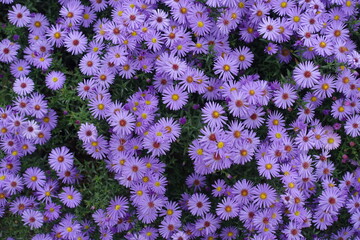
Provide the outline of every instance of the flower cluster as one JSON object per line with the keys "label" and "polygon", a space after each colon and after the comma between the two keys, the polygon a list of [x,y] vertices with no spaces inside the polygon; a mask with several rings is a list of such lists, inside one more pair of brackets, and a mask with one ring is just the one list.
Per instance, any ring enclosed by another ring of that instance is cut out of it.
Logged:
{"label": "flower cluster", "polygon": [[[243,237],[249,239],[305,239],[308,229],[319,231],[319,236],[333,239],[360,238],[360,168],[338,174],[336,167],[341,164],[331,156],[343,143],[360,136],[360,84],[357,70],[360,66],[360,55],[351,36],[358,26],[350,23],[356,19],[358,0],[273,0],[269,1],[215,0],[202,1],[188,0],[89,0],[59,0],[60,8],[58,19],[53,24],[43,13],[31,13],[27,7],[10,0],[0,0],[0,4],[12,4],[7,14],[10,24],[28,31],[28,46],[23,46],[6,38],[0,41],[0,62],[9,65],[9,70],[14,79],[13,86],[14,98],[11,105],[0,109],[0,148],[5,155],[0,162],[0,218],[8,207],[13,215],[20,215],[24,224],[35,230],[48,223],[52,232],[34,235],[32,239],[91,239],[98,231],[101,239],[112,239],[118,234],[127,239],[222,239],[229,240]],[[24,157],[35,152],[38,146],[46,144],[57,125],[58,115],[48,105],[48,97],[36,90],[40,83],[50,92],[61,91],[71,77],[54,67],[54,52],[61,51],[79,61],[76,67],[83,78],[75,86],[78,98],[86,104],[92,119],[79,125],[77,137],[86,153],[96,160],[105,162],[109,174],[129,192],[112,197],[107,207],[94,210],[91,219],[78,219],[73,209],[82,207],[82,193],[73,186],[81,183],[83,178],[76,166],[76,155],[66,143],[53,147],[46,157],[48,166],[21,167]],[[169,185],[172,179],[162,158],[171,152],[173,143],[178,141],[187,119],[174,117],[185,113],[196,100],[193,110],[198,110],[201,127],[198,134],[188,142],[188,155],[195,171],[186,178],[186,192],[176,198],[169,197]],[[113,96],[114,86],[117,82],[138,81],[141,74],[152,78],[123,102]],[[288,68],[271,80],[266,73],[256,71],[265,58]],[[249,168],[255,162],[255,176],[247,176],[233,170]],[[348,222],[336,232],[325,232],[340,219]],[[42,72],[44,79],[30,79],[33,70]],[[100,130],[96,122],[106,126],[108,133]],[[342,212],[351,215],[343,217]]]}

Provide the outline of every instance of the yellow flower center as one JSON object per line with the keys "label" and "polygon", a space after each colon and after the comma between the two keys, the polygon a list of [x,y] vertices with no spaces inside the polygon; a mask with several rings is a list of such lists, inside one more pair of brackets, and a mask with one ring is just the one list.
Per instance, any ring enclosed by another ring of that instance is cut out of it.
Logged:
{"label": "yellow flower center", "polygon": [[287,2],[283,2],[279,5],[283,8],[286,8],[287,6]]}
{"label": "yellow flower center", "polygon": [[98,106],[97,106],[99,110],[103,110],[105,108],[104,104],[98,104]]}
{"label": "yellow flower center", "polygon": [[172,96],[172,100],[177,101],[179,99],[179,95],[177,94],[173,94]]}
{"label": "yellow flower center", "polygon": [[230,71],[230,66],[226,64],[226,65],[223,66],[223,70],[226,71]]}
{"label": "yellow flower center", "polygon": [[269,163],[265,165],[265,167],[267,170],[271,170],[272,168],[272,164]]}
{"label": "yellow flower center", "polygon": [[213,111],[212,116],[214,118],[218,118],[220,115],[220,113],[216,111]]}
{"label": "yellow flower center", "polygon": [[263,200],[267,198],[267,194],[265,193],[261,193],[260,196],[261,200],[262,198]]}
{"label": "yellow flower center", "polygon": [[329,89],[329,85],[326,83],[325,82],[322,86],[323,91],[324,90],[328,90]]}
{"label": "yellow flower center", "polygon": [[201,21],[200,20],[197,24],[198,27],[203,27],[204,25],[205,24]]}

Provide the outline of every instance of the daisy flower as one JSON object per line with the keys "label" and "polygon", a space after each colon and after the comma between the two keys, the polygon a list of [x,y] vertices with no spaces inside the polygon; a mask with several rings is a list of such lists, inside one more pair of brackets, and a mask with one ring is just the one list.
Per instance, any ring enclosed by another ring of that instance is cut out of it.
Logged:
{"label": "daisy flower", "polygon": [[236,59],[233,55],[226,55],[223,57],[218,57],[215,62],[214,66],[215,74],[221,75],[220,76],[221,78],[225,80],[225,81],[234,79],[234,76],[232,75],[237,75],[238,73],[238,68],[236,67],[238,63]]}
{"label": "daisy flower", "polygon": [[70,208],[74,208],[79,205],[82,199],[82,197],[80,193],[71,186],[69,187],[64,187],[62,188],[63,192],[58,195],[61,202],[66,206]]}
{"label": "daisy flower", "polygon": [[202,110],[202,116],[203,122],[209,124],[210,127],[220,127],[224,125],[227,120],[227,117],[225,116],[225,112],[223,108],[218,103],[212,102],[207,102],[205,106]]}
{"label": "daisy flower", "polygon": [[65,83],[66,78],[64,74],[62,72],[56,71],[52,71],[48,73],[45,79],[46,86],[50,89],[55,90],[61,89],[62,88],[64,83]]}
{"label": "daisy flower", "polygon": [[294,70],[293,75],[294,78],[296,82],[300,87],[305,88],[309,88],[313,87],[317,82],[318,84],[321,74],[320,76],[320,72],[318,69],[312,62],[308,61],[307,62],[299,63]]}
{"label": "daisy flower", "polygon": [[186,104],[188,99],[188,95],[181,86],[177,85],[174,86],[172,85],[164,89],[162,99],[163,101],[169,109],[174,110],[179,110]]}

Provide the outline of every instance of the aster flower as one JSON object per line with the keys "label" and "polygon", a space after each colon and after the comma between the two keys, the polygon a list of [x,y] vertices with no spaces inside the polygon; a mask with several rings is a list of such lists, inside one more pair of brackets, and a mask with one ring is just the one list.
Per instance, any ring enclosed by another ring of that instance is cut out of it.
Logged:
{"label": "aster flower", "polygon": [[49,26],[49,22],[46,17],[43,14],[39,13],[35,13],[30,20],[30,21],[28,24],[29,31],[34,34],[41,35],[43,35],[48,27]]}
{"label": "aster flower", "polygon": [[31,228],[29,229],[40,228],[43,224],[43,215],[38,211],[36,211],[31,209],[27,209],[23,212],[22,216],[22,220],[24,223],[24,224],[29,226]]}
{"label": "aster flower", "polygon": [[73,155],[67,147],[63,146],[63,147],[54,148],[49,155],[49,163],[51,167],[52,168],[56,171],[63,171],[69,169],[73,166],[74,157]]}
{"label": "aster flower", "polygon": [[337,213],[339,210],[345,203],[344,195],[342,193],[337,187],[331,187],[333,188],[329,188],[325,189],[319,197],[319,208],[323,210],[332,213]]}
{"label": "aster flower", "polygon": [[205,106],[202,110],[202,116],[204,123],[208,123],[210,127],[219,127],[225,124],[225,122],[227,119],[226,115],[225,117],[225,112],[222,107],[218,104],[213,102],[207,102]]}
{"label": "aster flower", "polygon": [[314,49],[317,54],[324,57],[327,56],[329,56],[333,54],[333,48],[332,43],[329,38],[328,40],[326,37],[321,36],[317,36],[314,40],[313,42],[314,46]]}
{"label": "aster flower", "polygon": [[234,55],[226,55],[223,57],[219,57],[216,59],[214,67],[215,73],[216,74],[220,75],[220,77],[226,81],[228,80],[232,80],[234,78],[233,75],[237,75],[238,73],[238,68],[236,67],[238,63]]}
{"label": "aster flower", "polygon": [[274,102],[277,107],[284,109],[291,107],[297,98],[297,95],[295,90],[292,85],[288,84],[284,84],[279,90],[274,92],[273,97]]}
{"label": "aster flower", "polygon": [[259,174],[262,176],[263,176],[268,179],[270,179],[274,177],[278,177],[279,175],[279,165],[275,158],[269,157],[264,157],[257,161]]}
{"label": "aster flower", "polygon": [[193,28],[194,33],[195,33],[199,36],[203,36],[209,33],[213,25],[211,21],[207,15],[205,14],[194,14],[196,15],[191,15],[189,18],[189,23],[192,30]]}
{"label": "aster flower", "polygon": [[188,97],[187,93],[184,90],[181,86],[177,85],[173,86],[169,86],[165,89],[163,91],[163,96],[162,98],[164,103],[172,110],[178,110],[180,109],[187,103]]}
{"label": "aster flower", "polygon": [[17,51],[19,50],[20,46],[19,44],[9,41],[11,40],[5,39],[0,42],[0,62],[9,63],[16,60]]}
{"label": "aster flower", "polygon": [[17,4],[13,6],[11,10],[9,10],[8,17],[10,22],[18,27],[23,27],[27,25],[30,21],[30,12],[26,7],[19,4]]}
{"label": "aster flower", "polygon": [[28,62],[24,60],[20,59],[19,59],[14,62],[11,63],[10,67],[10,71],[13,76],[17,78],[19,78],[26,77],[30,72],[30,66]]}
{"label": "aster flower", "polygon": [[168,238],[178,231],[181,226],[181,224],[180,220],[173,218],[167,218],[169,219],[164,219],[161,223],[159,227],[159,231],[160,235],[164,238]]}
{"label": "aster flower", "polygon": [[107,209],[107,211],[112,218],[116,219],[125,217],[128,207],[128,201],[123,197],[115,197],[115,198],[111,200],[109,205]]}
{"label": "aster flower", "polygon": [[46,180],[45,174],[40,168],[34,167],[29,167],[25,172],[23,176],[26,186],[32,189],[33,190],[37,189],[41,187],[45,184],[45,178]]}
{"label": "aster flower", "polygon": [[65,75],[61,72],[57,71],[50,71],[52,72],[48,73],[45,79],[46,86],[50,89],[55,90],[57,90],[63,87],[63,85],[66,79]]}
{"label": "aster flower", "polygon": [[233,53],[237,58],[238,60],[239,69],[242,70],[248,69],[251,65],[253,61],[254,55],[250,50],[249,48],[244,46],[245,47],[240,47],[240,48],[235,50]]}
{"label": "aster flower", "polygon": [[157,29],[155,30],[161,31],[165,29],[169,26],[170,22],[170,21],[166,12],[160,9],[154,9],[151,14],[148,20],[149,20],[149,25],[153,27]]}
{"label": "aster flower", "polygon": [[124,110],[122,111],[116,112],[116,113],[112,115],[109,119],[110,123],[110,125],[114,127],[113,131],[121,135],[126,135],[131,133],[134,128],[135,124],[134,125],[135,119],[132,113],[128,111]]}
{"label": "aster flower", "polygon": [[258,30],[260,34],[262,34],[265,39],[273,41],[277,41],[279,39],[280,35],[279,30],[280,26],[277,21],[269,17],[265,18],[263,18],[261,23],[259,24],[259,28]]}
{"label": "aster flower", "polygon": [[[138,210],[138,214],[141,221],[145,223],[149,223],[153,222],[157,218],[159,210],[161,209],[163,204],[163,200],[153,195],[147,196],[146,194],[139,203]],[[169,219],[175,219],[173,218],[166,218]]]}
{"label": "aster flower", "polygon": [[63,187],[63,192],[58,195],[59,197],[59,198],[64,205],[70,208],[74,208],[79,205],[82,199],[82,197],[80,193],[71,186],[69,187]]}
{"label": "aster flower", "polygon": [[27,77],[23,77],[16,79],[14,83],[13,88],[14,92],[21,96],[23,95],[30,94],[34,89],[34,84],[33,80]]}
{"label": "aster flower", "polygon": [[206,195],[199,193],[194,193],[188,201],[188,206],[191,213],[192,214],[196,216],[203,216],[210,211],[210,203],[208,198]]}
{"label": "aster flower", "polygon": [[175,79],[179,78],[184,74],[187,67],[187,64],[178,57],[173,55],[174,54],[168,54],[164,53],[160,56],[160,60],[155,63],[158,67],[158,71],[166,73],[171,79]]}
{"label": "aster flower", "polygon": [[244,205],[248,204],[251,200],[253,190],[253,186],[252,182],[245,179],[240,181],[240,180],[236,182],[231,191],[234,196],[234,198],[239,204]]}
{"label": "aster flower", "polygon": [[312,87],[317,83],[320,78],[320,73],[317,67],[311,62],[302,62],[304,63],[299,63],[294,70],[293,75],[294,78],[296,82],[299,86],[303,88]]}
{"label": "aster flower", "polygon": [[100,59],[96,53],[89,53],[85,55],[84,55],[80,61],[79,67],[81,72],[84,74],[89,76],[94,75],[100,70]]}
{"label": "aster flower", "polygon": [[56,24],[58,25],[53,25],[47,29],[46,34],[48,42],[52,45],[54,45],[57,47],[61,47],[64,43],[64,39],[66,34],[60,25]]}
{"label": "aster flower", "polygon": [[5,192],[9,194],[10,196],[22,191],[23,189],[23,179],[18,175],[8,175],[4,181],[3,186],[2,186]]}
{"label": "aster flower", "polygon": [[346,134],[350,135],[352,137],[356,137],[360,135],[360,116],[358,115],[352,115],[354,116],[350,116],[347,120],[344,127]]}
{"label": "aster flower", "polygon": [[74,0],[75,1],[70,1],[63,5],[62,6],[59,13],[65,20],[65,24],[68,24],[77,25],[81,22],[82,18],[83,10],[84,12],[84,6],[80,3],[82,2],[78,1]]}
{"label": "aster flower", "polygon": [[64,38],[64,42],[65,46],[67,49],[67,51],[74,55],[80,54],[84,52],[86,50],[86,46],[88,41],[86,37],[84,36],[82,32],[76,31],[72,31]]}
{"label": "aster flower", "polygon": [[238,204],[234,199],[228,198],[224,198],[221,203],[218,204],[216,211],[217,215],[223,220],[228,220],[229,218],[233,218],[237,216],[240,209],[239,208]]}
{"label": "aster flower", "polygon": [[59,229],[62,237],[70,239],[74,239],[78,237],[81,232],[81,226],[77,221],[73,221],[73,219],[69,218],[65,218],[61,220],[59,224]]}
{"label": "aster flower", "polygon": [[328,132],[330,133],[327,133],[326,138],[324,149],[331,150],[338,148],[341,142],[341,138],[340,137],[337,133],[332,132]]}
{"label": "aster flower", "polygon": [[81,124],[80,129],[78,132],[78,136],[80,140],[81,140],[85,143],[92,142],[90,141],[95,141],[98,135],[97,129],[96,128],[93,124],[89,123],[84,123],[86,124]]}
{"label": "aster flower", "polygon": [[253,195],[253,200],[255,204],[259,207],[265,207],[265,208],[270,206],[275,202],[276,198],[276,194],[275,190],[271,188],[268,184],[264,183],[266,184],[259,184],[254,188]]}

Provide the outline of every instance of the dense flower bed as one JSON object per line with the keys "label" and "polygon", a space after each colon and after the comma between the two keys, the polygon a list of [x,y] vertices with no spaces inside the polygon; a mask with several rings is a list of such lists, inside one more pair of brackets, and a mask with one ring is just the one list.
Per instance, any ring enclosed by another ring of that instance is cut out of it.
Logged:
{"label": "dense flower bed", "polygon": [[0,71],[1,77],[0,102],[0,239],[67,240],[106,239],[207,239],[360,239],[360,174],[358,149],[360,130],[360,82],[357,70],[360,66],[358,47],[360,42],[358,0],[208,0],[60,0],[56,1],[0,0],[0,12],[3,18],[0,33]]}

